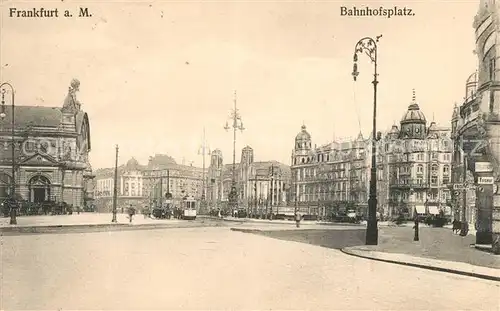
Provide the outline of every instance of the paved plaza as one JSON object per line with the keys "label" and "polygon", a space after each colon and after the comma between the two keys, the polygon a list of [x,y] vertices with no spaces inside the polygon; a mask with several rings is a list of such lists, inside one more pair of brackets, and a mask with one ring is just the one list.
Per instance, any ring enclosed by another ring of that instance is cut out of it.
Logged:
{"label": "paved plaza", "polygon": [[[112,224],[112,213],[81,213],[79,214],[75,213],[71,215],[57,215],[35,216],[17,216],[17,227],[38,226],[64,226],[87,225],[91,225]],[[174,219],[164,220],[160,219],[146,218],[142,215],[139,214],[134,216],[132,224],[142,225],[145,224],[155,224],[169,222],[169,223],[180,222],[180,220]],[[128,215],[119,213],[117,213],[117,222],[120,224],[129,224],[129,220]],[[5,227],[11,227],[9,217],[2,217],[0,220],[0,228]]]}
{"label": "paved plaza", "polygon": [[367,260],[346,255],[339,250],[233,231],[226,227],[111,232],[84,234],[58,234],[2,237],[1,309],[86,310],[94,309],[117,310],[253,310],[257,309],[306,310],[465,310],[498,310],[500,285],[495,282]]}

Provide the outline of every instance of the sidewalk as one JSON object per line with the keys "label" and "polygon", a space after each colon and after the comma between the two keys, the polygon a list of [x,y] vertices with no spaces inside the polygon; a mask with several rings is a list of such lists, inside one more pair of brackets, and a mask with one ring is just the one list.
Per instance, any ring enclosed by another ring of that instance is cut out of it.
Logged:
{"label": "sidewalk", "polygon": [[500,256],[478,250],[473,247],[475,236],[471,235],[464,237],[453,234],[451,229],[423,227],[419,231],[419,241],[413,241],[414,229],[406,227],[388,227],[379,229],[379,244],[374,246],[355,246],[343,248],[342,251],[347,254],[370,259],[452,273],[471,276],[500,281]]}
{"label": "sidewalk", "polygon": [[348,247],[341,250],[344,253],[358,257],[374,260],[403,265],[421,268],[438,271],[451,273],[474,277],[491,280],[498,281],[500,282],[500,269],[496,268],[491,268],[473,265],[461,262],[440,260],[413,256],[404,254],[397,254],[373,251],[368,247],[356,246],[358,247]]}
{"label": "sidewalk", "polygon": [[117,214],[117,223],[112,223],[112,213],[79,213],[81,214],[44,216],[21,216],[17,217],[17,225],[10,225],[10,217],[4,217],[0,218],[0,232],[38,232],[53,231],[54,229],[69,228],[100,228],[123,227],[158,227],[171,226],[177,224],[186,223],[186,221],[175,219],[158,219],[146,218],[142,215],[134,215],[132,223],[129,223],[128,215],[124,214]]}
{"label": "sidewalk", "polygon": [[[271,224],[290,225],[295,226],[295,221],[291,220],[271,220],[265,219],[243,218],[238,218],[229,216],[222,219],[225,221],[231,222],[246,223]],[[312,225],[335,226],[363,226],[363,224],[345,223],[341,223],[322,221],[307,220],[303,220],[299,223],[302,225]],[[219,219],[216,217],[208,216],[212,218]]]}

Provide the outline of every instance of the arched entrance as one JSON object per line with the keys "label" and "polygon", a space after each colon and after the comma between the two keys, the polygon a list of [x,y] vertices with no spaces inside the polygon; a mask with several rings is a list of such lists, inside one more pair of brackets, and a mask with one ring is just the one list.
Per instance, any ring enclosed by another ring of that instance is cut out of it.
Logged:
{"label": "arched entrance", "polygon": [[4,173],[0,172],[0,200],[2,200],[9,196],[10,195],[12,186],[12,177]]}
{"label": "arched entrance", "polygon": [[50,201],[50,182],[46,176],[38,175],[31,178],[28,183],[30,198],[30,202],[38,203],[39,202]]}

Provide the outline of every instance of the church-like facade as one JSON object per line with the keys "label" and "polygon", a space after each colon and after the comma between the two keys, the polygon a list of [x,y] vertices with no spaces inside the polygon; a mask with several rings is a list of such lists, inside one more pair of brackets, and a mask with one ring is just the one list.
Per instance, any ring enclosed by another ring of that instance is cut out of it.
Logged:
{"label": "church-like facade", "polygon": [[[79,90],[80,82],[75,79],[71,83],[68,93],[61,107],[26,106],[18,105],[14,106],[14,147],[12,137],[12,109],[9,102],[9,98],[2,98],[2,109],[4,118],[0,120],[0,201],[13,193],[12,184],[12,166],[14,162],[15,172],[15,194],[16,198],[25,202],[39,203],[46,202],[65,202],[70,205],[82,208],[93,203],[93,178],[92,169],[88,158],[91,148],[89,116],[81,108],[81,103],[76,99],[76,94]],[[12,148],[14,148],[14,161],[12,159]]]}

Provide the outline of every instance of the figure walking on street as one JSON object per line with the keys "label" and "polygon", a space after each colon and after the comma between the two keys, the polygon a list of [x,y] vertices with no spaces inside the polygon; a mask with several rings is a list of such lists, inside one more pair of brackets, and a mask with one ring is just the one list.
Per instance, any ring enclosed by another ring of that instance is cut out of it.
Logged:
{"label": "figure walking on street", "polygon": [[297,212],[295,215],[296,227],[298,228],[300,227],[301,215]]}
{"label": "figure walking on street", "polygon": [[132,206],[131,204],[128,210],[129,219],[129,223],[132,223],[133,217],[135,213],[135,209]]}

